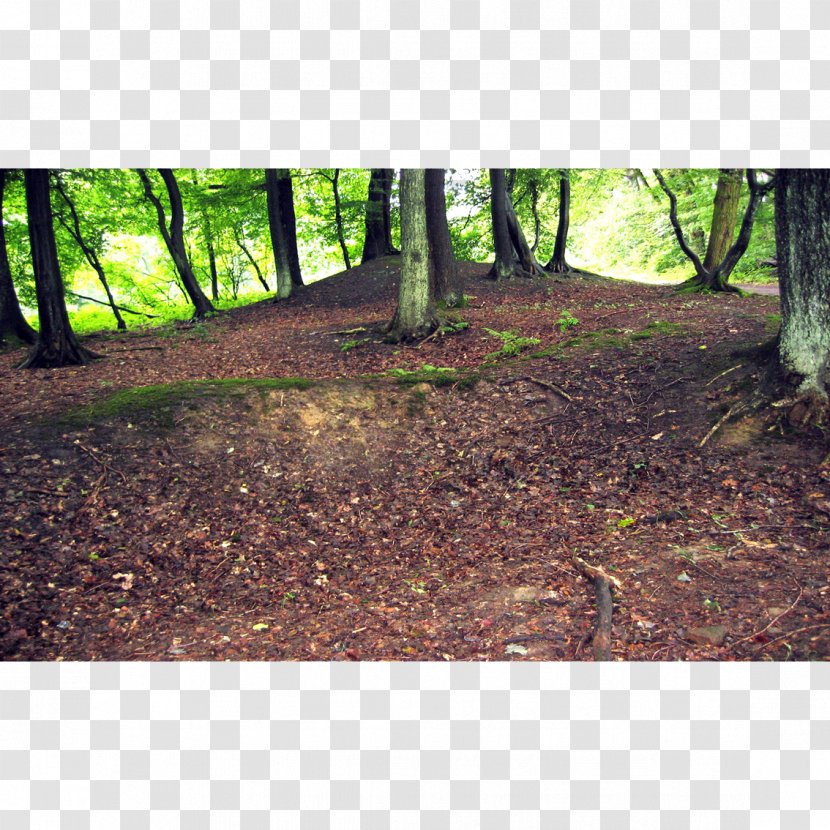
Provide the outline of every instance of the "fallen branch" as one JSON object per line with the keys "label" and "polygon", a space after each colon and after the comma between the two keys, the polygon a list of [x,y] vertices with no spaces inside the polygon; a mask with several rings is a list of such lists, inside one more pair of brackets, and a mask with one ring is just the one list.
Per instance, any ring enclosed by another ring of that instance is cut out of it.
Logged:
{"label": "fallen branch", "polygon": [[830,622],[825,622],[801,627],[791,631],[759,647],[753,654],[757,654],[773,645],[786,641],[789,638],[796,634],[803,633],[808,631],[826,628],[830,628]]}
{"label": "fallen branch", "polygon": [[110,350],[105,353],[110,354],[125,352],[155,350],[158,351],[164,351],[164,347],[156,346],[145,346],[143,347],[131,347],[119,349]]}
{"label": "fallen branch", "polygon": [[561,388],[555,384],[535,377],[527,377],[529,381],[552,391],[567,401],[572,402],[573,398]]}
{"label": "fallen branch", "polygon": [[[84,300],[101,305],[112,308],[110,303],[67,289],[64,289],[66,293]],[[159,315],[132,309],[116,304],[115,303],[115,308],[121,311],[138,316],[143,316],[149,318],[158,318]]]}
{"label": "fallen branch", "polygon": [[794,602],[783,612],[775,617],[770,623],[763,628],[737,641],[730,646],[730,648],[734,648],[739,645],[755,638],[763,634],[778,622],[783,617],[793,611],[803,595],[803,588],[800,587],[798,595]]}
{"label": "fallen branch", "polygon": [[745,405],[742,401],[729,408],[729,409],[714,425],[707,433],[698,445],[700,448],[704,447],[711,437],[715,435],[725,423],[733,417],[741,412],[745,409]]}
{"label": "fallen branch", "polygon": [[611,650],[611,634],[613,602],[612,597],[612,590],[621,590],[621,583],[614,577],[609,575],[600,567],[590,565],[578,556],[573,556],[572,561],[583,575],[593,583],[595,590],[598,616],[592,642],[595,661],[608,661],[612,659]]}
{"label": "fallen branch", "polygon": [[96,462],[101,465],[105,472],[104,475],[110,472],[114,473],[121,477],[122,481],[126,483],[127,479],[126,475],[121,471],[113,467],[105,461],[98,457],[94,451],[84,445],[78,440],[73,443],[86,453]]}
{"label": "fallen branch", "polygon": [[717,375],[704,385],[704,389],[719,379],[730,373],[743,367],[743,364],[739,364],[722,372]]}

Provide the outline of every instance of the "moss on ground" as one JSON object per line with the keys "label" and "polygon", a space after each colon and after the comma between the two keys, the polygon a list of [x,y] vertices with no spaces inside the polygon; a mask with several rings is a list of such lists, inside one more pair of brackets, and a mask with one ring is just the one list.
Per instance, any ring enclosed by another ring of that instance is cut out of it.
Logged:
{"label": "moss on ground", "polygon": [[252,391],[267,392],[272,390],[307,389],[315,382],[304,378],[224,378],[220,379],[185,381],[124,389],[93,403],[72,410],[65,417],[65,423],[79,425],[124,416],[138,415],[153,416],[162,416],[162,420],[169,420],[170,412],[174,406],[200,399],[213,398],[242,397]]}

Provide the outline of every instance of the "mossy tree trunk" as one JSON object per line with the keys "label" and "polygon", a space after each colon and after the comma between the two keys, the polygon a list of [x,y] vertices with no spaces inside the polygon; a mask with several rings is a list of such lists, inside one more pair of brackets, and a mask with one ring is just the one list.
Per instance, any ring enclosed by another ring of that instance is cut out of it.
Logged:
{"label": "mossy tree trunk", "polygon": [[401,237],[402,253],[401,276],[398,305],[386,338],[392,342],[407,341],[424,337],[436,329],[437,321],[431,289],[430,270],[430,248],[427,221],[425,174],[424,169],[406,169],[401,172]]}
{"label": "mossy tree trunk", "polygon": [[426,218],[430,251],[430,260],[433,298],[437,301],[442,301],[451,306],[457,303],[461,297],[458,287],[458,267],[453,252],[447,217],[445,189],[445,169],[426,169],[425,177]]}
{"label": "mossy tree trunk", "polygon": [[710,273],[724,260],[733,243],[738,217],[738,211],[742,186],[743,172],[739,169],[721,169],[717,182],[713,213],[707,247],[703,263],[703,269]]}
{"label": "mossy tree trunk", "polygon": [[7,174],[6,170],[0,169],[0,347],[10,338],[31,345],[36,342],[37,334],[27,322],[23,316],[14,286],[8,254],[3,221],[3,199]]}
{"label": "mossy tree trunk", "polygon": [[38,306],[39,331],[35,344],[21,368],[55,368],[68,365],[84,365],[98,356],[80,344],[69,322],[57,251],[52,215],[49,171],[44,169],[29,169],[24,172],[29,232]]}
{"label": "mossy tree trunk", "polygon": [[201,319],[215,310],[212,304],[202,290],[194,273],[188,257],[184,235],[184,212],[181,194],[174,174],[171,169],[158,169],[166,188],[170,209],[169,227],[164,208],[158,196],[154,192],[149,178],[145,169],[136,169],[143,184],[146,198],[155,206],[160,231],[173,261],[185,292],[194,306],[194,319]]}
{"label": "mossy tree trunk", "polygon": [[265,175],[268,219],[270,235],[275,262],[277,287],[275,300],[288,299],[292,291],[291,263],[288,251],[289,241],[286,237],[286,228],[282,214],[282,202],[280,195],[279,175],[276,169],[265,169]]}
{"label": "mossy tree trunk", "polygon": [[361,262],[366,263],[376,258],[401,253],[392,245],[391,224],[391,197],[394,174],[394,169],[372,169],[368,189],[365,218],[365,236]]}
{"label": "mossy tree trunk", "polygon": [[830,381],[830,169],[782,169],[777,172],[775,197],[778,264],[782,316],[778,347],[778,358],[781,368],[797,388],[797,402],[791,413],[792,420],[802,423],[826,421],[828,411],[828,385]]}

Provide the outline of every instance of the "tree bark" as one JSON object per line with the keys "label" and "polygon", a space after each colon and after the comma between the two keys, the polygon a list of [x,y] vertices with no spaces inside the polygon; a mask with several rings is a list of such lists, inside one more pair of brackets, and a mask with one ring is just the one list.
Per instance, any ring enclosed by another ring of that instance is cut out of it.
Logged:
{"label": "tree bark", "polygon": [[686,240],[677,215],[677,199],[659,170],[655,169],[655,175],[660,185],[670,202],[670,221],[681,249],[691,262],[695,270],[695,275],[677,288],[683,293],[698,292],[730,292],[737,293],[738,289],[728,283],[729,277],[748,247],[751,237],[755,217],[765,195],[773,185],[774,179],[760,185],[755,171],[747,168],[746,175],[750,190],[750,195],[737,239],[731,246],[721,262],[712,270],[707,270]]}
{"label": "tree bark", "polygon": [[430,268],[433,298],[437,301],[443,301],[449,306],[455,305],[461,297],[458,288],[458,267],[453,252],[447,217],[445,189],[445,169],[426,169],[425,174],[425,190],[426,218],[430,252]]}
{"label": "tree bark", "polygon": [[8,255],[3,219],[3,201],[7,172],[0,168],[0,346],[4,345],[8,337],[13,338],[27,344],[32,345],[36,342],[37,334],[25,319],[22,313],[14,286]]}
{"label": "tree bark", "polygon": [[39,331],[37,339],[29,355],[20,368],[54,368],[69,365],[84,365],[98,356],[80,344],[70,324],[65,302],[64,288],[61,276],[54,232],[50,193],[50,182],[49,171],[44,169],[26,169],[24,173],[29,231],[38,305]]}
{"label": "tree bark", "polygon": [[401,278],[398,305],[386,339],[393,343],[421,338],[435,330],[437,323],[430,283],[430,248],[427,224],[425,173],[424,169],[405,169],[401,175],[401,233],[402,253]]}
{"label": "tree bark", "polygon": [[561,170],[559,186],[559,212],[557,232],[553,254],[550,260],[545,266],[544,270],[549,273],[566,274],[573,270],[567,262],[566,258],[567,238],[569,229],[570,199],[570,170]]}
{"label": "tree bark", "polygon": [[291,265],[288,250],[289,242],[286,236],[286,227],[282,214],[282,202],[280,196],[279,176],[276,169],[266,169],[265,174],[268,218],[271,241],[275,262],[277,286],[275,300],[287,299],[291,294],[292,288]]}
{"label": "tree bark", "polygon": [[514,276],[530,277],[542,272],[530,248],[518,223],[509,193],[508,184],[504,169],[489,169],[491,188],[491,213],[495,258],[494,263],[488,274],[489,278],[495,280],[509,279]]}
{"label": "tree bark", "polygon": [[109,306],[116,320],[117,329],[122,331],[126,330],[126,323],[121,315],[111,290],[103,267],[96,251],[86,241],[81,231],[80,222],[76,207],[60,180],[60,176],[55,177],[56,188],[70,212],[71,222],[65,220],[63,216],[59,214],[59,220],[64,227],[77,243],[88,263],[94,270],[106,294]]}
{"label": "tree bark", "polygon": [[296,286],[304,286],[303,282],[297,244],[296,218],[294,205],[293,184],[290,169],[277,169],[277,189],[284,237],[287,248],[287,255],[292,284]]}
{"label": "tree bark", "polygon": [[215,310],[212,304],[202,290],[195,276],[187,255],[184,237],[184,213],[181,194],[174,174],[171,169],[159,169],[158,171],[165,185],[170,205],[170,221],[169,228],[163,205],[159,198],[153,191],[149,177],[144,169],[136,169],[144,185],[145,197],[155,206],[160,231],[173,261],[183,287],[194,307],[194,319],[201,319]]}
{"label": "tree bark", "polygon": [[339,184],[340,168],[336,168],[333,176],[330,180],[332,184],[335,209],[335,218],[338,240],[342,253],[346,270],[351,270],[351,264],[348,250],[345,239],[343,224],[342,210],[339,189]]}
{"label": "tree bark", "polygon": [[780,169],[776,175],[775,195],[778,268],[782,313],[778,349],[778,359],[784,372],[797,386],[798,401],[791,414],[794,421],[804,423],[825,421],[828,411],[828,384],[830,380],[830,169]]}
{"label": "tree bark", "polygon": [[391,226],[391,196],[394,173],[393,169],[372,169],[370,178],[365,218],[365,236],[361,262],[366,263],[376,258],[401,253],[392,245]]}
{"label": "tree bark", "polygon": [[706,271],[711,272],[724,260],[733,242],[737,222],[743,175],[741,169],[721,169],[717,183],[711,227],[703,266]]}
{"label": "tree bark", "polygon": [[240,235],[236,233],[234,234],[237,245],[242,251],[251,264],[255,271],[256,275],[266,292],[270,292],[270,288],[258,264],[248,248],[244,243]]}

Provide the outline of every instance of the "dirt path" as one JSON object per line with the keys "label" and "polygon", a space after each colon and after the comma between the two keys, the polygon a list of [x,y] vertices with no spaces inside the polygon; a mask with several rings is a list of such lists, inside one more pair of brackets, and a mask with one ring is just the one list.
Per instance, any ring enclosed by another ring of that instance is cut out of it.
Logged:
{"label": "dirt path", "polygon": [[[0,648],[7,659],[588,659],[595,612],[592,588],[572,564],[576,554],[616,575],[624,587],[614,606],[613,654],[616,659],[826,659],[830,652],[827,548],[830,543],[830,485],[822,437],[784,435],[759,419],[740,422],[698,447],[711,425],[757,379],[752,361],[734,350],[769,338],[777,302],[769,297],[678,297],[663,287],[575,280],[493,284],[482,279],[487,266],[464,266],[471,306],[460,311],[470,328],[414,346],[389,346],[363,328],[390,318],[398,282],[393,259],[314,285],[283,305],[265,303],[219,316],[202,327],[97,339],[107,359],[82,368],[21,373],[13,368],[20,355],[0,355],[2,512]],[[505,342],[484,329],[540,340],[516,357],[492,356]],[[174,383],[136,393],[133,387]]]}

